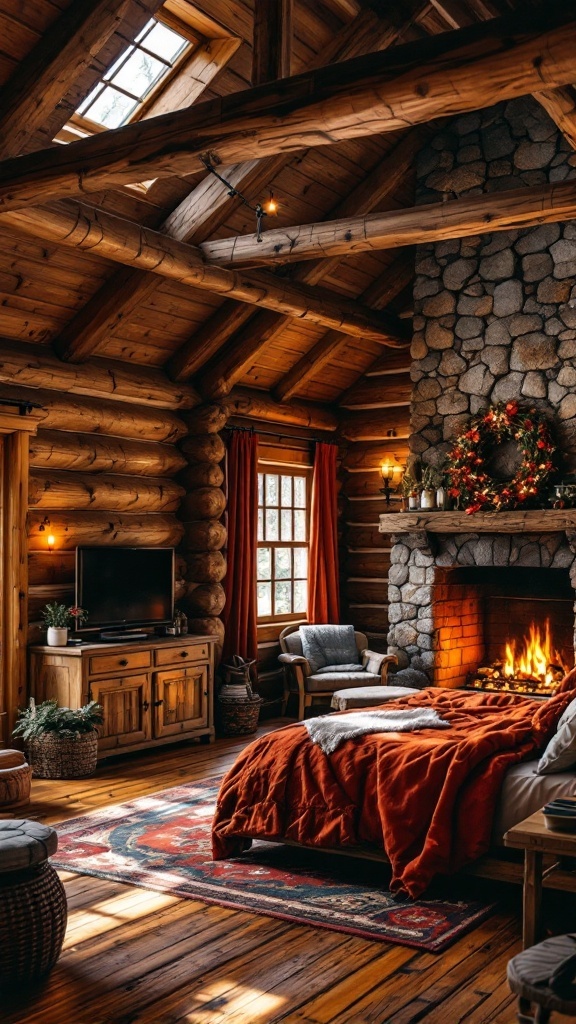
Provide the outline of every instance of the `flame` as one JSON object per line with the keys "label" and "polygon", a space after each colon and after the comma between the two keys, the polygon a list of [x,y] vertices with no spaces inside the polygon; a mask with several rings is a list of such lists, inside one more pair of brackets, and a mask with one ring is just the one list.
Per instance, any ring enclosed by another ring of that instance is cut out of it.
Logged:
{"label": "flame", "polygon": [[552,665],[560,666],[564,671],[568,671],[559,652],[553,649],[550,625],[550,619],[546,619],[542,634],[540,627],[534,623],[530,624],[528,636],[523,639],[523,647],[517,653],[515,640],[510,641],[506,646],[503,673],[507,678],[526,679],[538,680],[546,686],[550,686],[555,683],[554,673],[551,669]]}

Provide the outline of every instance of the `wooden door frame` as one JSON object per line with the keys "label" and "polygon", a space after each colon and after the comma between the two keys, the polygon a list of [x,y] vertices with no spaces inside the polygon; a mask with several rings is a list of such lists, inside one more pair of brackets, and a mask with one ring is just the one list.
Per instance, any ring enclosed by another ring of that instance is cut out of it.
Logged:
{"label": "wooden door frame", "polygon": [[24,704],[27,696],[27,680],[26,659],[28,620],[28,549],[27,526],[29,475],[29,436],[36,433],[41,419],[37,414],[0,411],[0,441],[2,448],[0,467],[2,485],[1,490],[0,528],[1,610],[0,635],[1,640],[0,663],[0,740],[9,745],[18,707]]}

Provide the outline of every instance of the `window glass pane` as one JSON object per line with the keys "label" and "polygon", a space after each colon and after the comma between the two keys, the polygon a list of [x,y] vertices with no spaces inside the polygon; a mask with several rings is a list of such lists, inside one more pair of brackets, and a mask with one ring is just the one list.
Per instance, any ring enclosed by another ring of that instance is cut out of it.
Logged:
{"label": "window glass pane", "polygon": [[291,613],[291,586],[290,582],[275,582],[275,615]]}
{"label": "window glass pane", "polygon": [[281,505],[285,507],[290,507],[292,504],[292,476],[281,476]]}
{"label": "window glass pane", "polygon": [[263,520],[264,514],[262,509],[258,509],[258,541],[264,541],[264,531]]}
{"label": "window glass pane", "polygon": [[304,510],[295,510],[294,515],[294,540],[299,541],[306,541],[306,514]]}
{"label": "window glass pane", "polygon": [[99,95],[103,88],[102,83],[98,83],[95,87],[89,94],[83,102],[78,109],[78,113],[82,114],[87,110],[90,105],[94,102],[95,98]]}
{"label": "window glass pane", "polygon": [[308,553],[307,548],[294,548],[294,575],[295,579],[306,579],[307,575],[307,569]]}
{"label": "window glass pane", "polygon": [[151,30],[155,23],[155,19],[150,19],[146,24],[139,34],[136,37],[135,41],[139,42],[143,40]]}
{"label": "window glass pane", "polygon": [[296,580],[294,583],[294,603],[293,612],[307,612],[307,584],[306,580]]}
{"label": "window glass pane", "polygon": [[294,506],[300,508],[306,507],[306,478],[302,477],[294,477]]}
{"label": "window glass pane", "polygon": [[276,506],[279,504],[278,496],[278,488],[279,480],[277,475],[272,475],[266,474],[265,480],[266,492],[266,504]]}
{"label": "window glass pane", "polygon": [[118,127],[126,121],[138,105],[138,101],[122,94],[110,87],[106,87],[100,94],[92,106],[85,110],[85,116],[97,123],[111,129]]}
{"label": "window glass pane", "polygon": [[164,60],[172,62],[187,44],[187,40],[166,26],[157,22],[152,30],[146,37],[143,43],[145,47],[164,59]]}
{"label": "window glass pane", "polygon": [[165,65],[154,57],[140,50],[136,50],[112,79],[113,83],[139,97],[144,97],[152,87],[165,72]]}
{"label": "window glass pane", "polygon": [[258,503],[261,507],[264,503],[264,475],[260,473],[258,475]]}
{"label": "window glass pane", "polygon": [[281,540],[288,541],[292,540],[292,510],[281,510]]}
{"label": "window glass pane", "polygon": [[263,580],[271,580],[271,548],[258,548],[257,557],[258,575],[258,579]]}
{"label": "window glass pane", "polygon": [[273,541],[279,539],[278,532],[279,534],[278,511],[274,509],[266,509],[266,535],[265,539]]}
{"label": "window glass pane", "polygon": [[257,596],[258,616],[268,616],[272,614],[271,599],[271,583],[259,583],[257,586]]}
{"label": "window glass pane", "polygon": [[275,548],[275,579],[289,579],[291,576],[291,552],[290,548]]}

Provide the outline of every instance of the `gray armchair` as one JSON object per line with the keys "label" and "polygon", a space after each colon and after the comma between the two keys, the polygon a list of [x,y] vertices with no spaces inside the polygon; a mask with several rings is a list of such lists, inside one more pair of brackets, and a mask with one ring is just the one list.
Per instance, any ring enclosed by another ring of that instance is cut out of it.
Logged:
{"label": "gray armchair", "polygon": [[356,665],[327,665],[314,672],[303,652],[302,641],[299,626],[289,626],[282,631],[279,638],[282,654],[278,657],[284,668],[284,693],[283,712],[286,707],[290,693],[298,693],[298,720],[304,720],[306,708],[312,706],[314,700],[320,698],[332,698],[333,693],[343,688],[349,688],[386,685],[389,666],[397,663],[396,655],[385,655],[370,651],[366,635],[354,630],[357,652]]}

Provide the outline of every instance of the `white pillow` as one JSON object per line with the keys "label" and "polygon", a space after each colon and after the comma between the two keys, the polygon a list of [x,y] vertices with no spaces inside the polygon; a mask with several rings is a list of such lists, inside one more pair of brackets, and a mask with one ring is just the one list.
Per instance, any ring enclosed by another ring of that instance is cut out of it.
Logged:
{"label": "white pillow", "polygon": [[576,698],[567,707],[558,722],[557,731],[549,742],[538,764],[537,774],[541,775],[564,771],[576,765]]}

